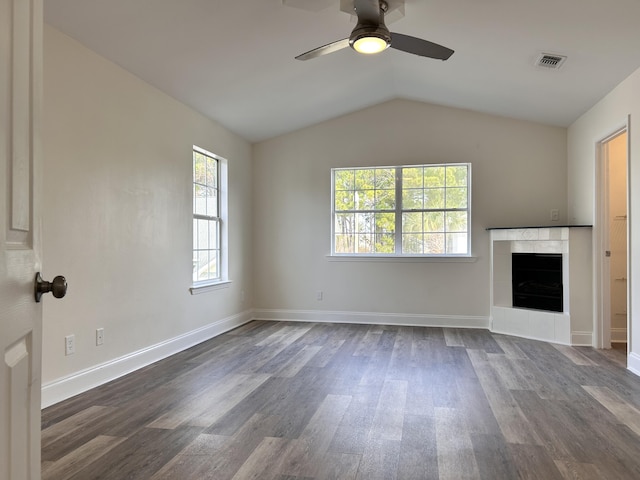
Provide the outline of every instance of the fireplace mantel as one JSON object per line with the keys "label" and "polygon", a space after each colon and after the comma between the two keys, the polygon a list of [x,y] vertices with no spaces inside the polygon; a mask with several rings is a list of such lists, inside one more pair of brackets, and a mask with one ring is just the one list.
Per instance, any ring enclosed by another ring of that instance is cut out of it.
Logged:
{"label": "fireplace mantel", "polygon": [[[592,282],[592,231],[590,225],[571,225],[555,226],[517,227],[498,227],[489,229],[491,237],[491,330],[495,332],[570,345],[592,345],[593,333]],[[512,307],[512,253],[557,253],[562,254],[563,275],[562,273],[564,312],[555,312]]]}

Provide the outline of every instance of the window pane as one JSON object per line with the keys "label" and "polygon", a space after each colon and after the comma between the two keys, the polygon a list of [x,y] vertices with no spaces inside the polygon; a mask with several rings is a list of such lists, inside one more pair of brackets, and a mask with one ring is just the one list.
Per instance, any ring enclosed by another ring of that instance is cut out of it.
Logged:
{"label": "window pane", "polygon": [[463,212],[447,212],[447,219],[446,223],[448,232],[467,232],[467,212],[465,211]]}
{"label": "window pane", "polygon": [[395,169],[375,169],[375,189],[384,189],[395,190]]}
{"label": "window pane", "polygon": [[394,253],[395,249],[395,235],[391,234],[375,234],[375,253]]}
{"label": "window pane", "polygon": [[373,253],[373,235],[367,234],[357,234],[358,242],[358,253]]}
{"label": "window pane", "polygon": [[459,208],[467,208],[467,188],[455,187],[457,188],[446,188],[446,206],[448,209]]}
{"label": "window pane", "polygon": [[215,190],[209,189],[211,191],[211,195],[207,197],[206,202],[206,215],[214,217],[218,217],[218,205],[217,198],[215,194]]}
{"label": "window pane", "polygon": [[352,210],[355,208],[354,197],[354,192],[348,191],[337,190],[335,193],[335,207],[336,211]]}
{"label": "window pane", "polygon": [[425,249],[424,253],[429,254],[445,254],[444,242],[445,243],[445,234],[430,234],[425,234],[424,238]]}
{"label": "window pane", "polygon": [[[192,235],[193,243],[193,249],[194,251],[199,249],[198,242],[198,222],[195,218],[193,221],[193,237]],[[197,257],[194,253],[194,261],[197,261]]]}
{"label": "window pane", "polygon": [[423,167],[417,167],[415,168],[402,168],[402,189],[417,188],[423,188]]}
{"label": "window pane", "polygon": [[197,251],[197,260],[196,270],[194,272],[194,281],[208,280],[209,258],[209,251]]}
{"label": "window pane", "polygon": [[373,210],[375,202],[374,190],[357,190],[355,193],[355,210]]}
{"label": "window pane", "polygon": [[374,189],[375,169],[359,169],[355,171],[355,188],[360,190],[367,189]]}
{"label": "window pane", "polygon": [[454,186],[467,187],[467,171],[468,170],[466,166],[447,166],[446,169],[446,183],[447,187],[456,187]]}
{"label": "window pane", "polygon": [[425,232],[444,232],[444,212],[425,212],[424,215],[424,228],[423,226]]}
{"label": "window pane", "polygon": [[424,194],[422,189],[403,189],[402,196],[403,194],[402,202],[402,206],[403,210],[422,209],[423,207],[423,198]]}
{"label": "window pane", "polygon": [[355,190],[355,183],[354,170],[336,170],[334,173],[334,180],[335,178],[334,188],[336,191],[341,190]]}
{"label": "window pane", "polygon": [[447,236],[447,244],[446,253],[451,254],[458,254],[465,255],[468,253],[467,234],[465,233],[448,233]]}
{"label": "window pane", "polygon": [[198,152],[194,152],[194,183],[206,184],[206,160],[205,156]]}
{"label": "window pane", "polygon": [[354,253],[354,247],[355,239],[354,235],[349,235],[339,234],[335,236],[335,249],[336,253]]}
{"label": "window pane", "polygon": [[194,214],[206,215],[206,203],[207,191],[206,187],[194,183]]}
{"label": "window pane", "polygon": [[336,214],[335,219],[335,225],[334,229],[336,234],[351,234],[355,232],[355,214]]}
{"label": "window pane", "polygon": [[374,213],[357,213],[356,216],[356,223],[357,233],[372,233],[374,229],[373,230],[374,222]]}
{"label": "window pane", "polygon": [[424,194],[424,209],[441,209],[445,207],[444,196],[445,189],[441,188],[435,188],[431,189],[425,189]]}
{"label": "window pane", "polygon": [[208,268],[207,275],[207,279],[214,279],[219,277],[217,267],[219,263],[219,250],[214,250],[210,251]]}
{"label": "window pane", "polygon": [[415,233],[423,231],[423,216],[422,212],[417,212],[415,213],[403,213],[402,224],[402,231],[405,233]]}
{"label": "window pane", "polygon": [[445,167],[441,166],[436,167],[424,167],[424,184],[425,188],[432,187],[445,187]]}
{"label": "window pane", "polygon": [[379,234],[382,233],[389,233],[393,234],[395,231],[395,213],[375,213],[375,232]]}
{"label": "window pane", "polygon": [[395,190],[376,190],[375,195],[376,204],[375,206],[377,210],[395,210]]}
{"label": "window pane", "polygon": [[209,249],[219,249],[219,223],[216,221],[209,221],[209,234],[208,241]]}
{"label": "window pane", "polygon": [[402,239],[402,254],[423,254],[423,236],[420,232],[420,234],[403,234]]}
{"label": "window pane", "polygon": [[214,158],[206,157],[207,163],[207,173],[206,182],[207,186],[212,187],[217,187],[217,162]]}
{"label": "window pane", "polygon": [[210,249],[209,242],[210,235],[209,230],[209,221],[205,220],[197,220],[198,225],[197,230],[198,228],[198,239],[197,241],[198,249]]}

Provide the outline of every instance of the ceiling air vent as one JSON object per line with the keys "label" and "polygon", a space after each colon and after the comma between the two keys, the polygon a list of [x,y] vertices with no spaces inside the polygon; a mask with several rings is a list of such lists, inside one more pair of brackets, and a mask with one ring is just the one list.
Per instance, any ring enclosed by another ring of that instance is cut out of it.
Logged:
{"label": "ceiling air vent", "polygon": [[535,65],[542,68],[549,69],[559,69],[563,65],[567,58],[566,56],[555,54],[541,53],[536,60]]}

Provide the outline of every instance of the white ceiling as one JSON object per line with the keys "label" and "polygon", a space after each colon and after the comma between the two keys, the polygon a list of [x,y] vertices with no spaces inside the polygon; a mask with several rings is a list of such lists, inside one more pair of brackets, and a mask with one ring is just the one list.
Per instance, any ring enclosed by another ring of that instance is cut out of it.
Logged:
{"label": "white ceiling", "polygon": [[[423,38],[456,50],[447,62],[419,57],[391,49],[375,56],[362,56],[349,49],[304,62],[293,59],[297,54],[348,36],[354,25],[350,15],[340,11],[340,0],[294,0],[307,9],[283,5],[281,0],[45,0],[45,21],[153,85],[253,142],[259,141],[394,98],[406,98],[561,126],[567,126],[640,66],[640,0],[406,0],[405,16],[389,25],[391,31]],[[540,52],[567,54],[566,64],[558,71],[543,70],[532,65]],[[316,12],[309,9],[314,5],[328,5]]]}

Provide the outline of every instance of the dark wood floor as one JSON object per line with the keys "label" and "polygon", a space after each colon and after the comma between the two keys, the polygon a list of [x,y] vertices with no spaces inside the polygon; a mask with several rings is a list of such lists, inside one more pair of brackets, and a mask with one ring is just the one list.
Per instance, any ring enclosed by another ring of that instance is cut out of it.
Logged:
{"label": "dark wood floor", "polygon": [[624,353],[569,347],[492,334],[482,330],[265,322],[256,321],[122,378],[44,410],[42,420],[43,479],[217,479],[291,480],[296,479],[545,479],[640,479],[640,379],[623,369]]}

